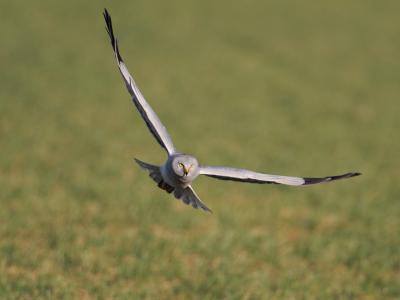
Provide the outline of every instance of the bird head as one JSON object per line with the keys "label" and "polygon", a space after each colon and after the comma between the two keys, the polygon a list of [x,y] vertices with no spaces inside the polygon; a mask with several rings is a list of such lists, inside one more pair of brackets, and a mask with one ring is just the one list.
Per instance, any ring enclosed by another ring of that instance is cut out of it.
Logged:
{"label": "bird head", "polygon": [[192,156],[188,155],[179,155],[174,158],[172,165],[174,173],[180,177],[187,178],[193,178],[198,175],[198,167],[199,165],[197,159]]}

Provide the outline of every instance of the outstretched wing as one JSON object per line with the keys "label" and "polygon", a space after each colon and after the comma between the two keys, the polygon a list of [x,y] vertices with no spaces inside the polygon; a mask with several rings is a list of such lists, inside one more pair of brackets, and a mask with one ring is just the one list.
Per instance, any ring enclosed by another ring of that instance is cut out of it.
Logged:
{"label": "outstretched wing", "polygon": [[105,8],[104,15],[103,13],[106,24],[106,29],[110,37],[112,46],[115,53],[116,58],[119,69],[125,82],[129,92],[131,94],[133,102],[141,115],[150,131],[160,145],[167,150],[168,153],[171,154],[175,152],[175,148],[169,135],[166,129],[161,122],[156,114],[152,109],[141,93],[135,82],[129,72],[119,52],[117,40],[114,35],[112,25],[111,17]]}
{"label": "outstretched wing", "polygon": [[210,166],[204,166],[200,168],[200,174],[201,174],[219,179],[236,181],[252,183],[267,184],[284,184],[286,185],[297,186],[315,184],[333,181],[336,180],[348,178],[356,176],[361,175],[361,173],[353,172],[347,173],[342,175],[330,176],[320,178],[294,177],[274,175],[259,173],[243,169],[230,168],[226,167]]}

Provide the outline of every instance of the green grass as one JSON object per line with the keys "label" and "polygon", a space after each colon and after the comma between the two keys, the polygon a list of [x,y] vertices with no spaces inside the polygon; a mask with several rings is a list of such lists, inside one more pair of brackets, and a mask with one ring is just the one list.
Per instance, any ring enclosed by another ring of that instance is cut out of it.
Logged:
{"label": "green grass", "polygon": [[[109,1],[24,1],[0,3],[2,31],[0,90],[0,299],[395,299],[400,297],[400,187],[400,118],[400,29],[398,1],[336,1],[332,3],[311,1],[189,1],[177,0],[152,2],[143,0],[120,3]],[[249,185],[199,178],[194,185],[197,192],[215,214],[209,214],[187,207],[159,189],[132,161],[133,156],[160,165],[166,156],[153,139],[132,105],[116,67],[101,15],[104,6],[110,10],[122,53],[144,94],[165,124],[179,149],[197,156],[202,163],[243,167],[277,174],[319,176],[359,170],[365,175],[354,179],[325,185],[300,188],[263,185]]]}

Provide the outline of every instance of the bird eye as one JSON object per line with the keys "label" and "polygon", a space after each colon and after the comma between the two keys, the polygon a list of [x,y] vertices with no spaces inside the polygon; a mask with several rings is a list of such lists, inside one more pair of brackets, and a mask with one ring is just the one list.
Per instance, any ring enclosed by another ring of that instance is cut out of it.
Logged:
{"label": "bird eye", "polygon": [[178,163],[179,168],[183,168],[183,164],[182,163]]}

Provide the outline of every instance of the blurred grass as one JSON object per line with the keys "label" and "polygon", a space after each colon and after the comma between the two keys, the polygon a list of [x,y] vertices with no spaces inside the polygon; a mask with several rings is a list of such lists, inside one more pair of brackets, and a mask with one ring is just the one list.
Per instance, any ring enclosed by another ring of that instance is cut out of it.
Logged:
{"label": "blurred grass", "polygon": [[[330,3],[307,1],[173,1],[152,3],[142,0],[118,4],[108,1],[93,2],[70,1],[66,2],[42,1],[29,3],[19,0],[0,3],[2,28],[0,112],[0,299],[133,299],[335,299],[340,298],[395,299],[400,297],[399,280],[400,214],[399,161],[400,31],[398,1],[338,1]],[[101,16],[103,7],[109,7],[122,53],[144,94],[168,128],[179,149],[197,156],[202,163],[238,166],[277,174],[320,176],[355,170],[365,173],[362,177],[346,182],[305,188],[237,184],[201,178],[195,184],[198,194],[215,212],[212,216],[186,207],[158,189],[132,161],[134,156],[153,163],[162,163],[165,155],[152,138],[131,104],[115,65]]]}

